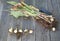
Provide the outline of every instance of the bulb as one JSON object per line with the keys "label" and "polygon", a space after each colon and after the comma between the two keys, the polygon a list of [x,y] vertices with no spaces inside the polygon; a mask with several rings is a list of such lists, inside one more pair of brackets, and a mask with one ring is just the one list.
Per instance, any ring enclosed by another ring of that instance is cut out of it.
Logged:
{"label": "bulb", "polygon": [[30,35],[32,32],[33,34],[33,30],[29,30]]}
{"label": "bulb", "polygon": [[53,26],[52,31],[56,31],[56,28],[54,27]]}
{"label": "bulb", "polygon": [[52,18],[49,20],[54,21],[54,19]]}
{"label": "bulb", "polygon": [[13,32],[13,28],[11,27],[9,30],[10,34],[11,33]]}
{"label": "bulb", "polygon": [[14,33],[17,33],[17,27],[14,31]]}
{"label": "bulb", "polygon": [[23,32],[22,29],[19,29],[19,32]]}
{"label": "bulb", "polygon": [[24,32],[28,32],[28,29],[25,29]]}

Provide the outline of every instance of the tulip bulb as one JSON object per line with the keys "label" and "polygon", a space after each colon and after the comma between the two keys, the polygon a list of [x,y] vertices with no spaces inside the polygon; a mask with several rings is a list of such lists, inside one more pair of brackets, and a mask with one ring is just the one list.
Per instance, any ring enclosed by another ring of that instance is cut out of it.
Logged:
{"label": "tulip bulb", "polygon": [[24,32],[28,32],[28,29],[25,29]]}
{"label": "tulip bulb", "polygon": [[13,32],[13,28],[11,27],[9,30],[10,34],[11,33]]}
{"label": "tulip bulb", "polygon": [[54,27],[53,26],[52,31],[56,31],[56,28]]}
{"label": "tulip bulb", "polygon": [[29,30],[29,33],[32,34],[33,32],[33,30]]}
{"label": "tulip bulb", "polygon": [[17,27],[14,31],[14,33],[15,33],[19,32],[17,30]]}
{"label": "tulip bulb", "polygon": [[22,29],[19,29],[19,32],[23,32]]}

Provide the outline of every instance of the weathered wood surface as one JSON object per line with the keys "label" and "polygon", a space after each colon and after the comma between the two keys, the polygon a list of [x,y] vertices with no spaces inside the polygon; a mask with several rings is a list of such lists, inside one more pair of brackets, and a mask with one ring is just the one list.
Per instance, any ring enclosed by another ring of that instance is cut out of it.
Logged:
{"label": "weathered wood surface", "polygon": [[[44,8],[53,14],[53,16],[55,16],[58,21],[58,25],[57,30],[58,31],[54,32],[47,30],[40,25],[42,24],[38,24],[33,18],[25,19],[22,17],[18,19],[16,19],[13,17],[9,15],[9,11],[4,11],[2,10],[6,10],[11,6],[7,4],[6,1],[7,0],[0,0],[1,1],[0,4],[0,41],[56,41],[60,41],[60,16],[59,18],[60,14],[60,0],[25,0],[26,3],[32,5],[33,5],[38,8],[41,9],[39,8]],[[21,37],[19,40],[17,40],[15,36],[10,36],[8,32],[8,27],[9,29],[12,25],[13,28],[17,28],[15,27],[17,24],[18,24],[21,26],[18,28],[22,27],[22,29],[28,28],[29,29],[33,29],[34,31],[35,32],[31,35]],[[19,0],[16,0],[17,1]],[[14,0],[14,1],[15,1],[15,0]]]}

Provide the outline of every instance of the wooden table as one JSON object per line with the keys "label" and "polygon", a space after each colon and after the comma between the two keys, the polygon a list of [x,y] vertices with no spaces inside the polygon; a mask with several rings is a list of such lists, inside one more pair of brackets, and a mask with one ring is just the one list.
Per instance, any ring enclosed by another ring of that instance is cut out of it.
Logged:
{"label": "wooden table", "polygon": [[[9,11],[4,11],[2,10],[6,10],[11,7],[10,5],[5,2],[8,0],[0,0],[0,41],[56,41],[60,41],[60,0],[25,0],[26,3],[34,6],[40,9],[40,8],[44,8],[53,14],[54,17],[55,15],[57,22],[58,20],[58,24],[56,32],[53,32],[46,29],[42,26],[40,25],[42,24],[38,24],[32,17],[28,19],[26,19],[22,17],[21,17],[18,19],[14,18],[14,17],[9,15]],[[30,35],[21,37],[19,40],[17,40],[15,36],[10,36],[8,32],[8,27],[9,29],[12,25],[13,28],[17,28],[15,27],[17,24],[18,24],[21,26],[18,28],[22,27],[22,29],[26,29],[25,28],[29,29],[33,29],[34,31],[34,33]],[[19,0],[15,0],[13,1],[17,1]]]}

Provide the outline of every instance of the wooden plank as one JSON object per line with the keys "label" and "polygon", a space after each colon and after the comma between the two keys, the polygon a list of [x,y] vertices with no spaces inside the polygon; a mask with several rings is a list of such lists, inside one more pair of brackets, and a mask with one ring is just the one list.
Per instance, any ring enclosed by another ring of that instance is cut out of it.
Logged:
{"label": "wooden plank", "polygon": [[[9,25],[8,22],[10,21],[7,21],[7,17],[8,15],[7,14],[3,14],[1,21],[2,22],[1,26],[2,30],[2,35],[1,33],[2,39],[2,41],[6,41],[7,39],[7,34],[8,36],[7,32],[8,34],[8,29]],[[6,13],[5,11],[4,13]],[[6,16],[5,17],[5,15],[6,15]]]}
{"label": "wooden plank", "polygon": [[[9,15],[9,11],[3,11],[1,19],[1,25],[2,31],[1,29],[2,32],[1,37],[2,35],[1,41],[17,41],[16,37],[13,35],[14,36],[9,35],[8,30],[8,28],[12,27],[11,26],[15,28],[16,28],[15,25],[17,24],[17,20],[13,17]],[[8,10],[6,9],[10,8],[10,4],[9,6],[6,2],[4,2],[4,6],[3,10]],[[7,0],[5,0],[5,1],[6,1]]]}
{"label": "wooden plank", "polygon": [[[17,23],[18,25],[20,20],[21,21],[20,19],[18,22],[18,20],[11,16],[7,13],[8,14],[2,14],[2,41],[21,41],[21,39],[17,40],[16,35],[12,35],[12,37],[8,32],[8,28],[13,27],[15,30]],[[5,11],[4,13],[6,13]],[[4,17],[5,17],[5,18],[4,19]],[[4,26],[3,27],[3,25],[4,25]]]}
{"label": "wooden plank", "polygon": [[59,41],[60,39],[60,35],[59,37],[60,33],[60,17],[59,19],[60,13],[60,3],[59,5],[60,0],[53,0],[55,1],[51,0],[53,8],[53,12],[52,12],[58,22],[58,24],[56,32],[50,32],[51,36],[51,41]]}
{"label": "wooden plank", "polygon": [[[26,29],[33,29],[34,30],[33,34],[30,35],[29,33],[26,37],[26,35],[22,37],[22,41],[35,41],[35,23],[34,25],[35,22],[33,18],[31,17],[26,19],[23,18],[23,28]],[[33,0],[25,0],[25,4],[26,3],[30,5],[34,5],[33,2]]]}
{"label": "wooden plank", "polygon": [[[22,38],[22,40],[20,39],[18,40],[16,39],[16,37],[12,36],[9,35],[9,33],[8,33],[8,28],[10,28],[11,25],[15,28],[15,26],[16,24],[20,24],[20,21],[21,19],[15,19],[12,16],[9,16],[8,11],[3,11],[3,14],[2,14],[2,19],[1,19],[2,25],[4,25],[4,26],[2,26],[2,31],[3,33],[2,33],[2,41],[25,41],[25,40],[23,40],[24,38]],[[23,21],[23,20],[21,22],[23,22],[22,26],[23,25],[23,29],[25,28],[24,26],[25,26],[24,24],[26,23],[26,25],[28,29],[30,27],[32,29],[30,26],[31,26],[30,20],[28,19],[28,20],[25,20]],[[34,34],[32,36],[30,35],[28,37],[25,38],[28,41],[29,40],[32,41],[32,40],[34,41],[35,40],[34,38],[36,38],[34,37]],[[7,4],[4,4],[4,6],[5,8],[3,10],[7,10],[10,6],[7,5]],[[29,26],[27,24],[29,24]],[[29,38],[28,40],[27,38]],[[8,6],[6,7],[6,6]],[[27,21],[25,22],[25,21]],[[7,26],[5,27],[5,26]],[[7,32],[5,33],[5,32]],[[4,35],[4,34],[6,34]],[[5,37],[7,37],[5,38]],[[23,19],[23,18],[22,18]]]}
{"label": "wooden plank", "polygon": [[0,41],[2,40],[2,36],[1,35],[2,35],[2,31],[1,30],[2,30],[1,25],[1,18],[3,6],[3,3],[0,1]]}
{"label": "wooden plank", "polygon": [[33,2],[33,0],[24,0],[25,3],[29,5],[31,5]]}
{"label": "wooden plank", "polygon": [[1,21],[1,17],[3,8],[3,4],[0,0],[0,7],[1,5],[0,10],[0,19]]}
{"label": "wooden plank", "polygon": [[37,6],[34,6],[40,9],[43,8],[47,9],[47,0],[34,0],[36,1],[35,4]]}
{"label": "wooden plank", "polygon": [[[34,30],[35,26],[34,28],[33,20],[30,18],[26,19],[23,19],[23,28],[26,29],[33,29]],[[25,34],[22,38],[22,41],[35,41],[35,33],[31,34],[32,35],[28,34],[27,37]],[[35,32],[36,31],[34,31],[34,32]]]}
{"label": "wooden plank", "polygon": [[[47,11],[51,14],[53,15],[52,12],[53,12],[53,8],[52,5],[51,0],[47,0],[47,9],[48,7]],[[47,36],[48,38],[47,37],[48,41],[51,41],[51,37],[49,29],[47,32],[48,34]]]}
{"label": "wooden plank", "polygon": [[[38,24],[36,21],[36,41],[50,41],[50,38],[49,33],[50,35],[49,30],[47,30],[42,26],[40,25],[42,24]],[[44,8],[47,10],[48,10],[48,8],[47,4],[49,3],[48,0],[36,0],[36,7],[40,9],[41,8],[45,9]]]}
{"label": "wooden plank", "polygon": [[53,12],[53,8],[52,5],[51,0],[47,0],[48,5],[47,3],[48,8],[48,12],[52,13]]}

